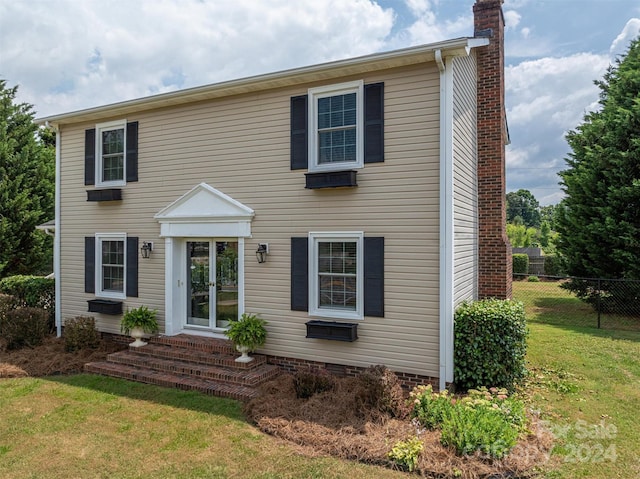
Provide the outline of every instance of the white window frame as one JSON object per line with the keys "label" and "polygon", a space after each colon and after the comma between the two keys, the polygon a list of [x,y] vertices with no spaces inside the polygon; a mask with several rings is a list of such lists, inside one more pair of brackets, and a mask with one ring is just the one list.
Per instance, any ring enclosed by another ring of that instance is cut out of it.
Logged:
{"label": "white window frame", "polygon": [[[308,261],[309,267],[309,316],[350,320],[363,320],[364,314],[364,232],[309,232],[309,257]],[[318,261],[318,246],[320,242],[330,242],[328,241],[344,242],[351,241],[356,242],[357,265],[356,272],[356,293],[357,297],[356,311],[351,311],[319,307],[318,286],[318,272],[319,268]]]}
{"label": "white window frame", "polygon": [[[309,172],[338,171],[348,169],[352,169],[363,168],[364,164],[364,82],[361,80],[313,88],[308,89],[309,106],[308,111],[308,146]],[[321,165],[318,161],[318,118],[317,105],[320,98],[328,97],[356,92],[356,160],[354,161],[325,164]]]}
{"label": "white window frame", "polygon": [[[127,120],[117,120],[96,125],[95,166],[95,183],[96,187],[109,187],[126,186],[126,181],[127,159],[126,157],[127,141]],[[108,181],[102,181],[103,173],[102,137],[104,131],[114,130],[116,129],[123,129],[124,133],[123,164],[123,176],[122,180]]]}
{"label": "white window frame", "polygon": [[[126,295],[127,287],[126,283],[127,279],[127,238],[126,233],[96,233],[95,250],[95,274],[96,296],[105,298],[120,299],[126,299]],[[123,241],[123,288],[122,292],[118,292],[103,290],[102,251],[102,241]]]}

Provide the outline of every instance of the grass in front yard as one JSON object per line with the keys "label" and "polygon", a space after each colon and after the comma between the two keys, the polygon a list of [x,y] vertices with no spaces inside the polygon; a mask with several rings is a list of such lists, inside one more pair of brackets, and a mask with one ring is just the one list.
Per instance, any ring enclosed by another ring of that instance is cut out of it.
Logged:
{"label": "grass in front yard", "polygon": [[368,478],[400,478],[405,474],[382,468],[324,457],[311,458],[301,454],[297,448],[260,432],[243,419],[240,403],[195,393],[157,387],[93,375],[78,375],[46,378],[4,379],[0,381],[0,476],[4,478],[68,478],[72,477],[137,478]]}
{"label": "grass in front yard", "polygon": [[[560,455],[561,468],[550,473],[548,477],[569,478],[640,478],[640,431],[638,427],[638,413],[640,409],[640,332],[596,328],[580,314],[580,301],[554,283],[538,283],[514,282],[514,298],[524,301],[531,333],[529,339],[528,360],[531,377],[528,387],[533,406],[539,408],[550,422],[559,440],[555,452]],[[586,306],[586,314],[590,314],[590,307]]]}

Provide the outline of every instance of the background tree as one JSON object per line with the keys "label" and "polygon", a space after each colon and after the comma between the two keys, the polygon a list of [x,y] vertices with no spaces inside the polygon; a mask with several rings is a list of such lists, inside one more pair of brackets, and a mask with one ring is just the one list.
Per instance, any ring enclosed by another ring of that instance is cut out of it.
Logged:
{"label": "background tree", "polygon": [[536,228],[540,228],[540,207],[539,203],[532,193],[525,189],[520,189],[515,192],[510,192],[506,194],[507,210],[507,222],[513,222],[514,218],[518,216],[522,218],[524,225],[528,227]]}
{"label": "background tree", "polygon": [[31,105],[24,103],[16,104],[15,99],[18,87],[8,88],[5,80],[0,80],[0,278],[16,274],[30,274],[51,271],[50,261],[52,247],[50,238],[35,229],[37,225],[54,218],[55,162],[55,139],[50,131],[40,130],[33,120],[34,116]]}
{"label": "background tree", "polygon": [[570,274],[582,276],[616,278],[640,278],[640,38],[633,41],[625,57],[616,61],[616,65],[610,67],[602,81],[596,82],[600,89],[600,110],[586,115],[583,123],[566,136],[572,152],[566,162],[569,168],[559,173],[566,196],[558,216],[558,230],[561,235],[558,248],[565,256]]}
{"label": "background tree", "polygon": [[566,136],[572,151],[566,161],[568,168],[560,173],[561,183],[566,194],[557,215],[557,229],[560,234],[558,249],[564,256],[568,273],[575,276],[640,279],[640,37],[631,43],[626,55],[609,68],[602,81],[595,82],[600,89],[599,110],[585,115],[583,123]]}

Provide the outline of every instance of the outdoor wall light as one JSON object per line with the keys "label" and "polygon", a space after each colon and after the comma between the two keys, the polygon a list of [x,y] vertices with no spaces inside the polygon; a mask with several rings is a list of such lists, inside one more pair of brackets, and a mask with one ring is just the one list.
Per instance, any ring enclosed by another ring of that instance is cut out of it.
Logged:
{"label": "outdoor wall light", "polygon": [[150,254],[153,250],[153,242],[151,242],[143,241],[143,243],[140,249],[142,257],[146,259],[150,257]]}
{"label": "outdoor wall light", "polygon": [[266,261],[267,256],[269,252],[268,243],[259,243],[256,251],[256,255],[258,263],[265,263]]}

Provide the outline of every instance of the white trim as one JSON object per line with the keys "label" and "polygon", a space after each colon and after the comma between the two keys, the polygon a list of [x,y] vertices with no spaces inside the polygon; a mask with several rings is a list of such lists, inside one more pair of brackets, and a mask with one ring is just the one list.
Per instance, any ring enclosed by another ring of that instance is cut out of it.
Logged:
{"label": "white trim", "polygon": [[[364,167],[364,84],[362,80],[342,83],[313,88],[308,89],[308,98],[309,102],[308,113],[308,144],[309,172],[337,171],[347,169],[355,169]],[[354,161],[331,163],[322,165],[318,164],[318,126],[317,103],[318,99],[356,92],[356,160]]]}
{"label": "white trim", "polygon": [[488,39],[468,37],[454,39],[352,58],[264,74],[140,98],[102,106],[35,119],[37,124],[43,124],[47,122],[59,124],[69,124],[131,114],[170,106],[246,93],[293,86],[316,81],[321,78],[329,81],[333,78],[338,78],[350,75],[362,75],[368,72],[433,61],[433,53],[440,48],[448,56],[466,56],[471,48],[488,44]]}
{"label": "white trim", "polygon": [[[126,299],[127,283],[126,285],[127,275],[127,237],[126,233],[95,233],[95,252],[95,296],[99,298],[120,299]],[[121,293],[112,291],[106,291],[102,290],[102,250],[101,246],[103,240],[112,241],[123,241],[123,289]]]}
{"label": "white trim", "polygon": [[55,315],[56,333],[59,338],[62,334],[61,287],[61,264],[60,259],[61,247],[60,238],[61,230],[60,232],[61,192],[61,133],[59,128],[55,127],[56,136],[55,159],[55,215],[53,265],[55,280]]}
{"label": "white trim", "polygon": [[[440,280],[440,329],[439,333],[440,351],[439,387],[442,391],[448,382],[453,382],[453,350],[454,346],[453,335],[454,321],[453,290],[454,286],[453,269],[453,200],[453,126],[452,122],[453,114],[453,66],[451,56],[438,63],[440,74],[440,211]],[[436,51],[436,60],[439,57]]]}
{"label": "white trim", "polygon": [[160,224],[160,237],[203,238],[224,237],[228,238],[251,237],[251,223],[255,214],[254,210],[205,183],[200,183],[157,213],[154,217]]}
{"label": "white trim", "polygon": [[[127,122],[126,119],[96,124],[95,129],[95,185],[97,188],[102,187],[107,188],[126,185],[126,180],[127,160],[126,156],[127,148]],[[102,144],[101,138],[103,130],[104,131],[116,130],[122,128],[123,130],[123,175],[122,180],[110,181],[102,181],[103,171]]]}
{"label": "white trim", "polygon": [[[309,316],[338,319],[355,320],[360,320],[364,319],[364,232],[309,232],[308,260],[309,268]],[[357,262],[356,285],[357,305],[355,311],[334,310],[325,308],[318,307],[318,279],[318,244],[319,240],[326,241],[356,241],[356,246]]]}

